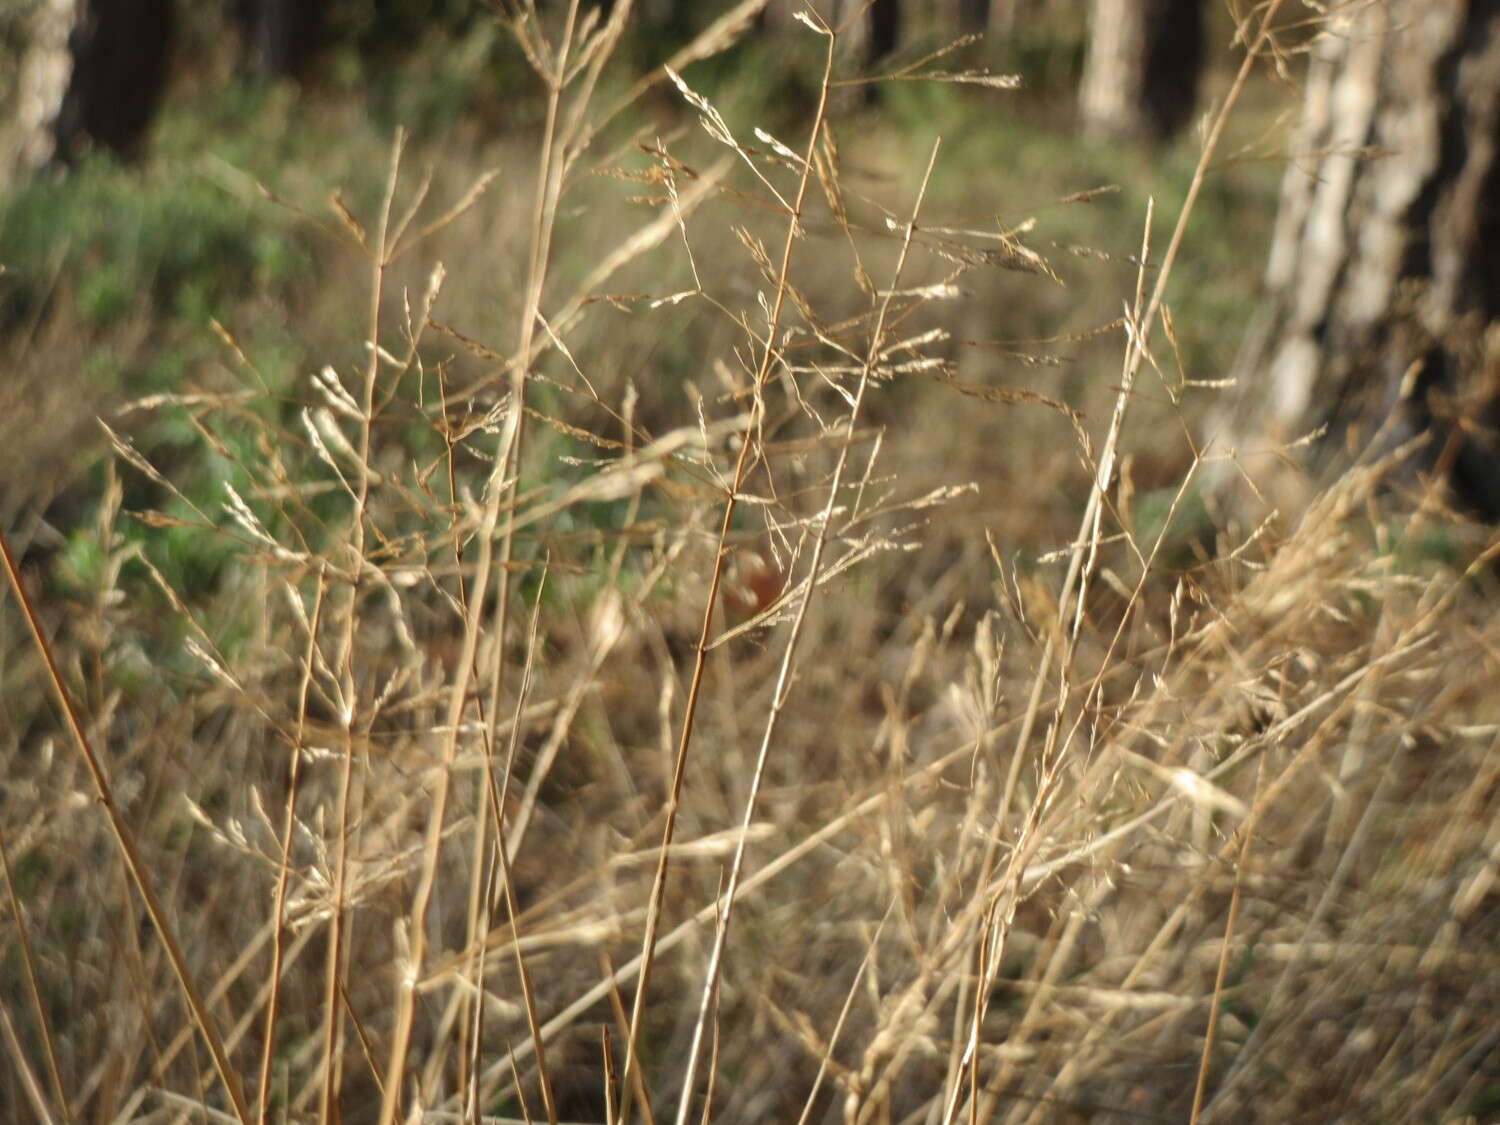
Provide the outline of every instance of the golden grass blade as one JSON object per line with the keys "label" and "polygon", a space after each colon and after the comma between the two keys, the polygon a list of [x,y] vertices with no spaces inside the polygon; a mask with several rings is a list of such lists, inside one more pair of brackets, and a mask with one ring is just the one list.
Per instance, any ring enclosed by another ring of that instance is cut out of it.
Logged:
{"label": "golden grass blade", "polygon": [[142,898],[148,914],[177,977],[193,1019],[203,1037],[218,1075],[240,1125],[251,1125],[250,1110],[210,1012],[203,1003],[173,928],[129,829],[118,810],[108,776],[85,732],[85,725],[68,690],[25,587],[5,533],[0,528],[0,550],[10,585],[22,612],[76,746],[83,759],[125,865]]}
{"label": "golden grass blade", "polygon": [[[659,863],[650,893],[640,959],[640,975],[631,1015],[623,1083],[628,1093],[621,1107],[622,1125],[628,1125],[631,1103],[628,1094],[637,1065],[638,1044],[655,953],[662,902],[692,736],[715,612],[728,553],[727,544],[740,492],[746,481],[753,441],[747,436],[741,445],[727,499],[703,614],[694,666],[690,680],[670,788]],[[807,152],[783,246],[777,286],[754,385],[756,392],[750,430],[758,430],[755,420],[765,409],[760,392],[770,375],[787,293],[788,270],[799,229],[798,219],[810,187],[812,160],[824,125],[836,38],[829,34],[819,103],[810,132]]]}
{"label": "golden grass blade", "polygon": [[[53,1098],[64,1122],[71,1122],[73,1118],[62,1080],[50,1026],[47,1020],[27,926],[16,891],[8,852],[3,833],[0,833],[0,870],[3,874],[7,897],[16,926],[17,938],[38,1036],[41,1040],[47,1076]],[[5,1018],[4,1031],[12,1056],[22,1073],[28,1095],[39,1118],[47,1122],[51,1120],[39,1087],[24,1060],[24,1054],[4,1006],[0,1004],[0,1017]]]}

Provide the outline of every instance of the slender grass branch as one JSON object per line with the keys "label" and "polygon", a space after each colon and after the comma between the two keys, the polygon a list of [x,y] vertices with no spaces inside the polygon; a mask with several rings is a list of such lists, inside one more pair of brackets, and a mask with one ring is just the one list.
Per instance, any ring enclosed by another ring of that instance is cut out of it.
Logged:
{"label": "slender grass branch", "polygon": [[663,835],[649,898],[640,961],[640,973],[633,1005],[622,1080],[624,1091],[620,1116],[622,1125],[629,1125],[632,1079],[638,1064],[639,1037],[646,1007],[662,906],[696,716],[712,634],[712,625],[729,550],[730,530],[750,464],[750,453],[765,413],[764,390],[778,356],[777,342],[788,292],[793,249],[801,231],[802,212],[813,174],[813,162],[824,126],[837,37],[831,29],[824,29],[827,41],[823,76],[798,186],[781,253],[777,283],[753,385],[752,416],[739,451],[724,508],[709,586],[705,601],[665,813]]}
{"label": "slender grass branch", "polygon": [[86,734],[85,725],[64,680],[27,591],[4,530],[0,528],[0,550],[8,579],[65,718],[75,745],[83,759],[124,864],[140,894],[145,908],[172,966],[193,1019],[211,1055],[213,1065],[240,1125],[250,1125],[252,1118],[241,1085],[213,1019],[192,978],[175,929],[158,894],[148,868],[118,808],[105,767]]}

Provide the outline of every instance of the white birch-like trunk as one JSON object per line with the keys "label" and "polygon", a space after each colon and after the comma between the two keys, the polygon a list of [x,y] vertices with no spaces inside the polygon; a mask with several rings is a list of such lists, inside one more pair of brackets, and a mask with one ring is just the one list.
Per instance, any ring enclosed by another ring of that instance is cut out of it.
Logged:
{"label": "white birch-like trunk", "polygon": [[1267,269],[1265,306],[1238,362],[1238,415],[1221,430],[1247,443],[1264,433],[1286,442],[1320,426],[1329,426],[1328,455],[1364,448],[1380,430],[1379,451],[1426,430],[1433,434],[1427,467],[1443,466],[1461,500],[1489,515],[1500,515],[1500,465],[1494,433],[1500,384],[1500,184],[1500,0],[1387,0],[1352,7],[1333,17],[1313,46],[1306,79],[1303,114],[1294,139]]}

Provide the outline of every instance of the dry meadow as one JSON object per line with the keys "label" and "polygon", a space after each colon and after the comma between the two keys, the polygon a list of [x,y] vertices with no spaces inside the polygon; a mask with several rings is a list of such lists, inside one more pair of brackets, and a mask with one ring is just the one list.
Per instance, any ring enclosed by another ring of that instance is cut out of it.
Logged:
{"label": "dry meadow", "polygon": [[[1013,1122],[1492,1120],[1500,1106],[1500,661],[1491,530],[1466,523],[1394,453],[1312,475],[1302,453],[1224,426],[1237,338],[1250,308],[1282,168],[1272,152],[1296,103],[1255,14],[1196,134],[1166,158],[985,124],[1012,84],[958,49],[909,60],[880,111],[851,83],[838,32],[813,17],[792,30],[794,82],[758,101],[720,98],[718,61],[748,32],[742,3],[656,68],[619,56],[620,22],[576,13],[511,27],[531,68],[528,115],[491,142],[463,130],[350,148],[352,189],[293,164],[279,181],[216,157],[195,170],[214,198],[312,246],[291,303],[256,257],[232,302],[197,320],[189,357],[156,385],[94,393],[83,374],[103,347],[127,357],[163,331],[129,294],[104,330],[78,331],[71,277],[8,329],[6,595],[0,605],[1,1115],[15,1121]],[[268,322],[301,347],[280,376]]]}

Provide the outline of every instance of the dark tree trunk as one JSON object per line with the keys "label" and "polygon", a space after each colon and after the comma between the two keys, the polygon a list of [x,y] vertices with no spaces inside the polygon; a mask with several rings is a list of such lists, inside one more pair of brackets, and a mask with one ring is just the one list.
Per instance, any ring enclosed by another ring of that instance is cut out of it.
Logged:
{"label": "dark tree trunk", "polygon": [[166,85],[173,16],[171,0],[46,0],[36,11],[30,42],[19,68],[17,112],[6,172],[25,174],[50,162],[71,163],[92,143],[126,156],[136,152]]}
{"label": "dark tree trunk", "polygon": [[873,63],[883,59],[895,51],[901,41],[902,17],[900,0],[874,0],[869,9],[869,26],[868,57]]}
{"label": "dark tree trunk", "polygon": [[70,44],[75,63],[59,126],[59,155],[70,160],[84,138],[124,155],[134,154],[153,117],[166,87],[173,20],[172,0],[88,0],[83,18],[75,27]]}
{"label": "dark tree trunk", "polygon": [[1425,466],[1441,470],[1462,502],[1490,518],[1500,516],[1500,329],[1500,0],[1390,0],[1356,7],[1328,27],[1313,47],[1302,119],[1287,176],[1267,273],[1268,304],[1239,364],[1248,414],[1234,429],[1243,433],[1268,427],[1282,440],[1327,423],[1330,450],[1367,447],[1378,430],[1381,451],[1412,435],[1430,433]]}
{"label": "dark tree trunk", "polygon": [[1202,0],[1093,0],[1087,58],[1079,100],[1085,126],[1097,133],[1162,141],[1182,129],[1193,117],[1204,52],[1204,14]]}
{"label": "dark tree trunk", "polygon": [[994,0],[991,5],[990,22],[993,29],[1006,32],[1013,31],[1025,21],[1032,14],[1030,10],[1035,7],[1035,0]]}
{"label": "dark tree trunk", "polygon": [[305,0],[237,0],[236,13],[243,34],[245,65],[259,77],[305,77],[319,50],[325,45],[324,4]]}
{"label": "dark tree trunk", "polygon": [[[873,73],[881,69],[882,64],[897,48],[901,42],[902,26],[901,0],[873,0],[868,9],[867,37],[863,46],[868,69]],[[864,99],[866,103],[872,105],[879,101],[881,93],[879,85],[871,84],[864,87]]]}
{"label": "dark tree trunk", "polygon": [[990,24],[991,8],[990,0],[959,0],[958,14],[961,31],[966,34],[986,32]]}

